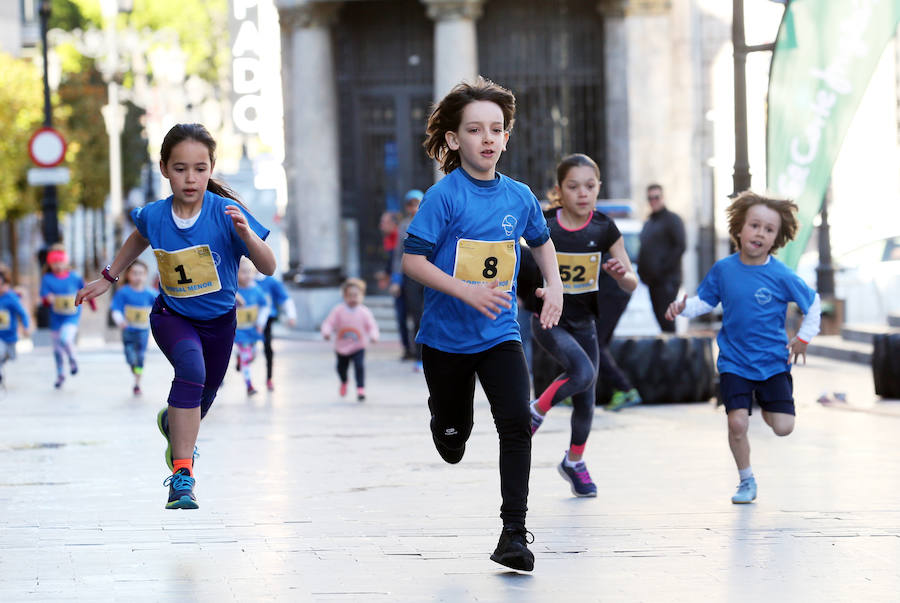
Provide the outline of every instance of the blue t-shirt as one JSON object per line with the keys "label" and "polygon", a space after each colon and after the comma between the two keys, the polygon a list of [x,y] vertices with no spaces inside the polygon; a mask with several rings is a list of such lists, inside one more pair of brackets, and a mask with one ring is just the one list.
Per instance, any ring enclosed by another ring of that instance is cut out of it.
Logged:
{"label": "blue t-shirt", "polygon": [[244,305],[238,306],[236,310],[237,320],[237,327],[235,337],[235,343],[242,344],[247,344],[262,340],[263,336],[256,329],[259,316],[269,306],[268,299],[261,287],[256,285],[246,288],[238,288],[237,293],[244,299]]}
{"label": "blue t-shirt", "polygon": [[735,253],[716,262],[698,288],[698,297],[712,307],[721,302],[723,309],[723,324],[716,340],[720,349],[717,366],[720,373],[732,373],[750,380],[765,380],[774,375],[790,371],[788,343],[785,327],[786,310],[789,302],[795,302],[803,313],[807,313],[817,293],[782,262],[772,256],[765,265],[747,265],[740,262],[739,254]]}
{"label": "blue t-shirt", "polygon": [[149,329],[149,315],[158,293],[152,289],[146,288],[142,290],[136,290],[126,283],[114,295],[111,306],[111,310],[121,312],[124,316],[127,324],[124,330],[144,331]]}
{"label": "blue t-shirt", "polygon": [[270,317],[277,318],[279,308],[290,298],[283,283],[273,276],[266,276],[257,281],[257,285],[261,288],[268,298],[270,310]]}
{"label": "blue t-shirt", "polygon": [[131,216],[140,234],[148,239],[156,257],[160,279],[160,290],[166,305],[176,312],[193,319],[207,320],[222,316],[234,306],[237,287],[237,270],[241,256],[248,255],[248,249],[234,227],[231,218],[224,212],[227,205],[238,206],[247,218],[250,228],[264,240],[270,232],[236,202],[207,191],[204,196],[201,212],[195,223],[187,229],[178,229],[172,216],[172,197],[133,210]]}
{"label": "blue t-shirt", "polygon": [[453,353],[476,353],[510,340],[520,341],[515,290],[520,256],[519,237],[539,245],[545,243],[550,234],[538,201],[527,186],[500,174],[493,182],[475,180],[461,168],[457,168],[429,189],[425,194],[421,207],[409,226],[408,233],[434,245],[428,260],[444,272],[469,283],[484,284],[497,280],[499,289],[510,292],[511,307],[501,311],[494,321],[458,299],[426,287],[424,311],[416,341],[442,351]]}
{"label": "blue t-shirt", "polygon": [[76,293],[85,286],[83,279],[73,271],[69,271],[66,276],[61,278],[52,273],[46,273],[41,279],[40,296],[43,298],[50,294],[54,294],[54,300],[50,306],[50,327],[53,331],[58,330],[65,324],[78,324],[81,312],[81,305],[75,306]]}
{"label": "blue t-shirt", "polygon": [[18,325],[20,321],[27,330],[30,323],[26,312],[17,294],[10,290],[0,296],[0,340],[9,343],[15,343],[18,339]]}

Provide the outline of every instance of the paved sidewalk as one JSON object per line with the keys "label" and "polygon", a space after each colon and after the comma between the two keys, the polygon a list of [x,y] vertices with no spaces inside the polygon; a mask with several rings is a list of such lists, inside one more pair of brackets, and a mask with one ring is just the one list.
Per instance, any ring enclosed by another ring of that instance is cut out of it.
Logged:
{"label": "paved sidewalk", "polygon": [[[424,378],[400,361],[397,343],[378,344],[368,352],[368,400],[339,399],[330,346],[322,341],[277,341],[276,391],[247,398],[233,369],[201,430],[197,466],[198,511],[165,511],[163,442],[153,422],[171,380],[170,368],[158,351],[149,354],[144,397],[133,398],[121,351],[113,345],[81,353],[81,373],[54,392],[50,350],[40,347],[7,366],[8,391],[0,395],[0,466],[0,601],[663,601],[898,601],[900,590],[900,413],[892,403],[875,403],[870,371],[864,366],[815,358],[794,371],[798,404],[797,431],[786,439],[775,438],[755,413],[752,420],[753,463],[761,491],[756,505],[734,506],[729,501],[738,480],[727,447],[724,415],[711,404],[646,406],[615,414],[598,410],[585,458],[601,493],[597,499],[574,499],[555,469],[567,444],[569,409],[555,408],[535,438],[529,516],[536,562],[533,574],[511,572],[487,559],[499,537],[497,440],[484,396],[478,390],[475,428],[462,464],[448,467],[435,453],[427,427]],[[821,391],[846,392],[854,412],[815,403]]]}

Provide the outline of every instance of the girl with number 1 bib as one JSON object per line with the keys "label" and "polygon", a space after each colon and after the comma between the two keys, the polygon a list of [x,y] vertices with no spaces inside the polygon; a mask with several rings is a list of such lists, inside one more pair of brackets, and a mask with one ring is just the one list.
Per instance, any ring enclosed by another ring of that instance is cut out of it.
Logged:
{"label": "girl with number 1 bib", "polygon": [[173,366],[175,373],[168,399],[168,406],[157,414],[157,426],[167,440],[166,461],[173,473],[163,483],[169,487],[167,509],[195,509],[199,507],[194,493],[193,456],[201,419],[209,410],[228,366],[236,328],[235,299],[238,266],[242,256],[247,256],[261,273],[271,275],[275,269],[275,256],[264,240],[270,232],[250,215],[229,188],[210,178],[215,165],[216,142],[201,124],[178,124],[168,132],[162,143],[160,166],[163,176],[169,179],[173,193],[170,197],[133,210],[131,215],[137,229],[124,243],[112,263],[102,271],[102,278],[93,281],[78,293],[76,303],[91,299],[106,292],[122,273],[148,245],[152,246],[160,272],[160,293],[150,314],[150,326],[155,340]]}
{"label": "girl with number 1 bib", "polygon": [[536,293],[545,300],[540,322],[544,329],[557,324],[562,307],[562,288],[552,242],[538,201],[528,187],[496,172],[495,167],[507,144],[514,119],[515,97],[510,91],[480,77],[474,84],[461,83],[436,105],[428,120],[424,145],[429,156],[438,161],[446,176],[427,191],[419,210],[408,227],[402,264],[405,273],[425,286],[424,311],[416,341],[421,344],[424,373],[429,391],[430,427],[436,449],[445,461],[454,465],[462,459],[473,424],[473,400],[476,374],[487,396],[500,441],[501,518],[504,528],[491,559],[505,566],[530,572],[535,559],[528,547],[525,523],[531,455],[528,370],[521,344],[515,299],[520,254],[519,239],[524,236],[548,284]]}

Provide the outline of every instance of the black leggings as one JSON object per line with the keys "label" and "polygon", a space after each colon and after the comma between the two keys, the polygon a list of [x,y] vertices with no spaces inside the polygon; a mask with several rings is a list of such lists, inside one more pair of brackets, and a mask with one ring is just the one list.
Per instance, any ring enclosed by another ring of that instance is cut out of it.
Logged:
{"label": "black leggings", "polygon": [[675,333],[675,323],[664,317],[671,302],[676,300],[681,282],[675,281],[670,281],[648,286],[652,307],[658,323],[663,333]]}
{"label": "black leggings", "polygon": [[347,383],[348,377],[348,370],[349,364],[352,360],[354,367],[355,382],[358,388],[364,388],[365,375],[364,362],[365,349],[361,349],[354,353],[349,355],[343,355],[336,352],[337,360],[336,368],[342,384]]}
{"label": "black leggings", "polygon": [[556,388],[552,394],[551,407],[569,396],[572,396],[571,434],[570,445],[578,447],[584,445],[590,433],[596,396],[595,389],[599,354],[596,329],[590,324],[587,328],[568,330],[559,326],[548,329],[541,328],[538,316],[532,315],[533,339],[543,348],[564,368],[564,372],[556,378],[546,391]]}
{"label": "black leggings", "polygon": [[272,325],[277,319],[270,316],[266,323],[263,334],[263,345],[266,364],[266,369],[267,381],[272,380],[273,366],[273,356],[274,356],[272,344]]}
{"label": "black leggings", "polygon": [[631,294],[623,291],[616,285],[615,289],[608,294],[598,296],[598,317],[595,322],[599,349],[598,380],[608,383],[615,389],[622,391],[627,391],[634,388],[627,376],[617,364],[610,351],[610,344],[615,329],[630,300]]}
{"label": "black leggings", "polygon": [[530,414],[528,404],[530,390],[528,370],[521,345],[518,341],[507,341],[481,352],[470,354],[447,353],[424,345],[422,350],[424,373],[430,394],[429,407],[433,416],[432,429],[435,437],[450,448],[460,449],[469,438],[473,425],[475,380],[476,374],[489,401],[500,444],[499,465],[502,503],[500,516],[505,526],[525,528],[531,456]]}

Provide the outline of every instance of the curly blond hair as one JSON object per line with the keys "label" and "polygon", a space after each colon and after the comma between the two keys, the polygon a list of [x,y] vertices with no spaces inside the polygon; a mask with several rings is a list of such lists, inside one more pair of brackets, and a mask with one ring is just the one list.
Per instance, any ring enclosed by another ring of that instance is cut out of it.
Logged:
{"label": "curly blond hair", "polygon": [[755,205],[763,205],[779,214],[781,224],[771,249],[772,252],[784,246],[795,237],[799,224],[797,217],[798,206],[791,200],[766,197],[748,190],[741,193],[736,197],[726,210],[729,234],[732,241],[739,250],[740,246],[740,233],[745,223],[748,210]]}

